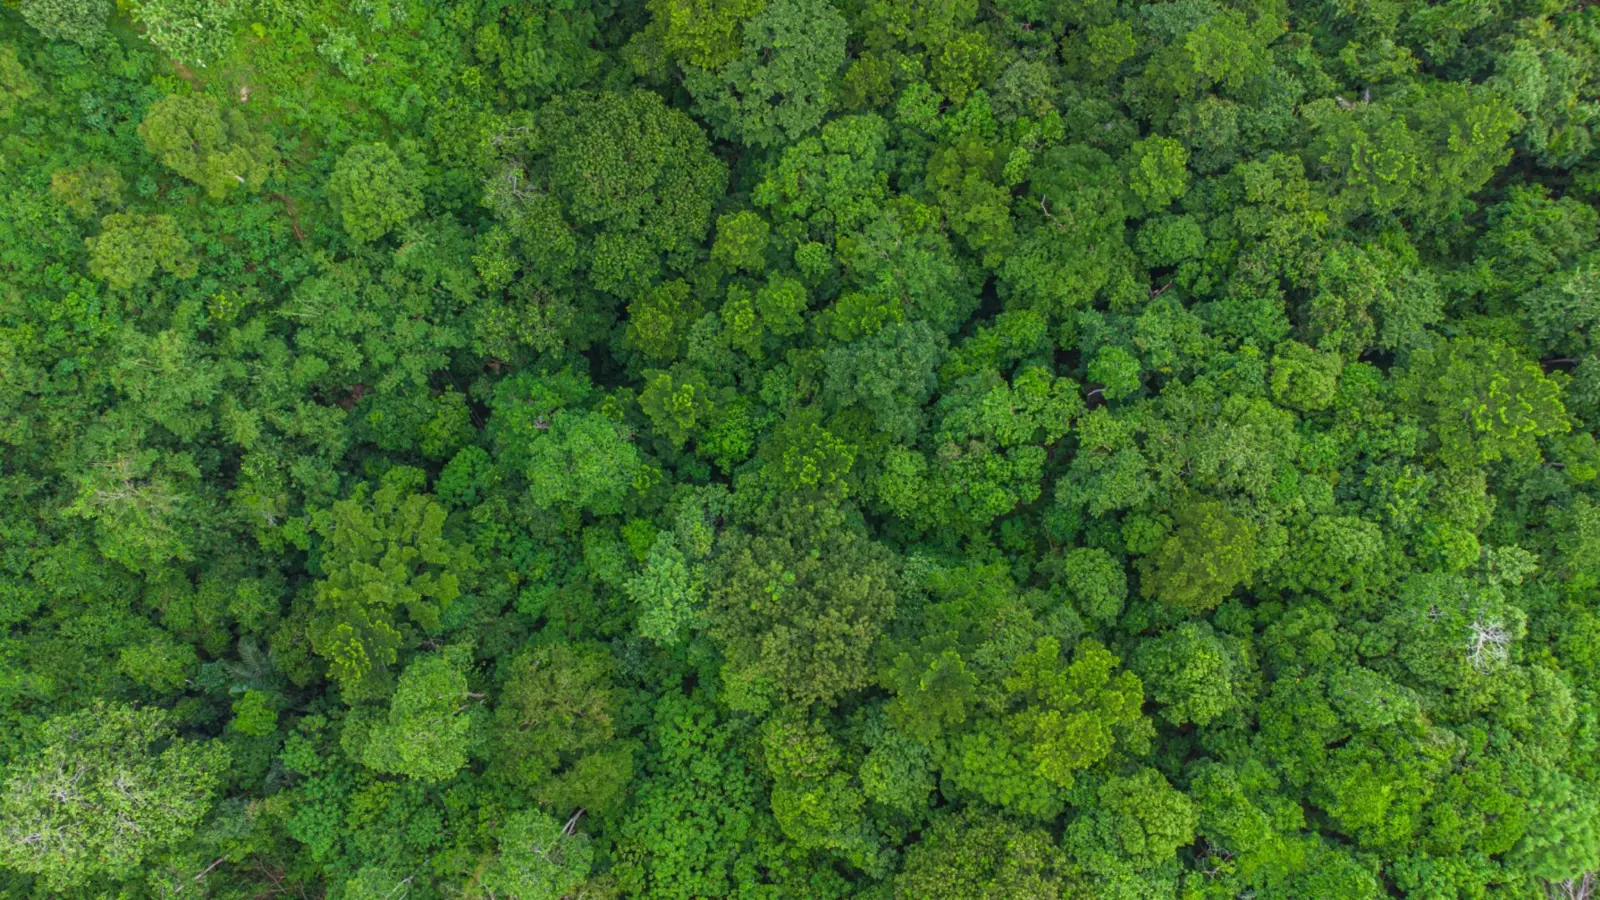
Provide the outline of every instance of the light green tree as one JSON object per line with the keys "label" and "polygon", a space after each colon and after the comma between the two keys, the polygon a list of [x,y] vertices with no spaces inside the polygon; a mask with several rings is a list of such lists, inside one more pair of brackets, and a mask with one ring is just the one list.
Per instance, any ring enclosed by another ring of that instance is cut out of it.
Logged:
{"label": "light green tree", "polygon": [[414,165],[407,165],[387,143],[367,143],[353,146],[344,153],[335,165],[328,184],[328,189],[339,212],[346,231],[358,242],[370,242],[388,234],[420,212],[423,207],[419,173]]}
{"label": "light green tree", "polygon": [[219,200],[240,189],[252,191],[260,188],[277,166],[277,153],[271,138],[251,128],[240,111],[206,94],[169,95],[154,103],[137,129],[146,146],[165,166],[204,188],[212,199]]}
{"label": "light green tree", "polygon": [[188,838],[208,810],[230,756],[222,744],[179,738],[175,725],[166,711],[97,702],[93,707],[48,720],[43,729],[43,748],[9,767],[0,799],[0,864],[41,878],[53,893],[68,892],[98,877],[126,878],[136,875],[146,859]]}

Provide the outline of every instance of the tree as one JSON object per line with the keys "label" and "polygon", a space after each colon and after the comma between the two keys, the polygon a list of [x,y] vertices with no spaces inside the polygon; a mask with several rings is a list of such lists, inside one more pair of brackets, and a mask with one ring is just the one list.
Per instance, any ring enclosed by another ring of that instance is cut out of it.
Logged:
{"label": "tree", "polygon": [[221,200],[237,189],[258,190],[277,166],[277,154],[271,138],[251,129],[240,111],[231,106],[226,107],[209,95],[169,95],[154,103],[137,129],[146,146],[167,167],[204,188],[212,199]]}
{"label": "tree", "polygon": [[856,405],[871,413],[874,426],[898,441],[911,441],[922,429],[924,410],[937,385],[936,370],[943,355],[944,339],[921,321],[891,326],[851,344],[836,344],[824,352],[823,402],[836,409]]}
{"label": "tree", "polygon": [[1530,813],[1528,830],[1510,854],[1510,859],[1536,877],[1548,882],[1558,882],[1579,878],[1594,869],[1594,859],[1600,851],[1600,804],[1596,803],[1592,788],[1577,783],[1560,771],[1540,771],[1536,776],[1534,792],[1528,799]]}
{"label": "tree", "polygon": [[1061,579],[1079,613],[1095,621],[1113,622],[1122,611],[1127,594],[1126,574],[1115,558],[1103,548],[1079,547],[1068,551],[1062,556]]}
{"label": "tree", "polygon": [[965,898],[1005,896],[1025,900],[1052,900],[1066,894],[1070,862],[1045,830],[1025,827],[1007,818],[970,809],[941,816],[908,851],[905,864],[893,882],[896,900],[954,900]]}
{"label": "tree", "polygon": [[565,827],[556,819],[538,810],[528,810],[509,815],[497,833],[498,858],[483,876],[482,883],[486,889],[529,900],[556,900],[572,896],[588,877],[594,854],[587,835],[573,832],[571,821]]}
{"label": "tree", "polygon": [[1150,697],[1163,706],[1159,714],[1174,726],[1188,722],[1204,725],[1231,710],[1238,702],[1235,683],[1241,663],[1236,652],[1205,623],[1186,622],[1159,637],[1141,641],[1131,659],[1132,668],[1149,688]]}
{"label": "tree", "polygon": [[1419,78],[1377,101],[1346,110],[1332,97],[1308,103],[1303,113],[1315,136],[1307,151],[1307,160],[1329,167],[1329,191],[1349,215],[1393,212],[1414,215],[1426,222],[1437,221],[1459,214],[1468,197],[1480,188],[1510,156],[1509,137],[1519,118],[1509,101],[1486,86]]}
{"label": "tree", "polygon": [[789,497],[759,517],[752,530],[729,534],[720,553],[708,598],[709,632],[726,657],[723,674],[733,696],[758,709],[777,697],[802,706],[816,701],[827,705],[869,684],[871,645],[894,613],[896,561],[892,553],[871,540],[844,510],[821,501]]}
{"label": "tree", "polygon": [[615,808],[632,773],[632,748],[617,734],[623,694],[613,685],[616,664],[603,646],[592,643],[556,643],[527,648],[510,659],[505,684],[496,703],[490,733],[493,764],[509,782],[562,813],[580,808],[602,815]]}
{"label": "tree", "polygon": [[712,125],[717,135],[759,148],[792,141],[819,125],[833,105],[837,71],[845,62],[845,42],[849,31],[843,17],[825,0],[768,0],[763,9],[743,24],[740,53],[714,72],[691,66],[686,73],[685,86],[695,98],[697,111]]}
{"label": "tree", "polygon": [[722,215],[717,219],[716,238],[711,249],[711,259],[733,269],[742,270],[752,274],[758,274],[766,267],[765,253],[769,245],[770,226],[760,215],[750,210],[743,210],[736,213]]}
{"label": "tree", "polygon": [[1188,150],[1176,139],[1160,136],[1152,136],[1135,143],[1131,150],[1129,169],[1129,183],[1135,193],[1151,208],[1159,209],[1182,197],[1188,189]]}
{"label": "tree", "polygon": [[1198,815],[1188,796],[1172,787],[1160,773],[1151,768],[1141,768],[1131,775],[1112,777],[1100,785],[1096,792],[1097,805],[1094,811],[1070,824],[1063,842],[1074,856],[1087,862],[1090,869],[1115,870],[1115,861],[1098,858],[1108,854],[1126,860],[1134,869],[1149,869],[1173,860],[1177,849],[1192,842],[1198,823]]}
{"label": "tree", "polygon": [[328,188],[347,232],[357,242],[370,242],[388,234],[420,212],[423,207],[419,175],[415,165],[407,165],[389,145],[381,143],[352,145],[338,160],[329,179]]}
{"label": "tree", "polygon": [[107,35],[106,25],[111,13],[111,5],[104,0],[22,0],[21,9],[22,17],[48,39],[69,41],[91,47],[101,43]]}
{"label": "tree", "polygon": [[1178,608],[1192,612],[1202,612],[1212,609],[1239,586],[1251,583],[1255,562],[1257,528],[1216,501],[1191,501],[1178,508],[1174,516],[1175,528],[1160,544],[1156,552],[1140,561],[1141,591],[1145,597],[1156,597]]}
{"label": "tree", "polygon": [[1521,357],[1514,349],[1496,341],[1473,338],[1453,339],[1437,352],[1416,353],[1408,389],[1434,433],[1441,458],[1449,464],[1467,466],[1501,460],[1529,466],[1542,458],[1536,439],[1567,432],[1571,426],[1558,389],[1537,364]]}
{"label": "tree", "polygon": [[362,763],[375,770],[436,782],[451,778],[466,762],[466,749],[473,722],[468,712],[472,705],[464,668],[470,660],[461,648],[450,648],[444,652],[415,658],[404,668],[384,719],[373,724],[362,751]]}
{"label": "tree", "polygon": [[233,39],[233,26],[245,9],[245,4],[231,0],[216,3],[209,0],[130,0],[131,13],[134,20],[144,26],[147,37],[161,51],[183,63],[204,66],[222,56],[230,49]]}
{"label": "tree", "polygon": [[101,234],[85,240],[89,253],[89,271],[116,289],[125,290],[138,286],[154,276],[158,268],[177,278],[193,278],[198,273],[198,262],[193,254],[191,244],[179,229],[175,220],[168,216],[115,213],[101,219]]}
{"label": "tree", "polygon": [[804,138],[785,148],[774,164],[768,166],[752,197],[756,206],[771,210],[776,225],[791,221],[804,225],[807,234],[832,243],[836,236],[857,230],[879,214],[888,193],[888,123],[876,114],[839,117],[823,125],[819,136]]}
{"label": "tree", "polygon": [[446,508],[431,494],[420,492],[421,471],[397,467],[375,489],[360,483],[349,497],[313,514],[308,527],[322,539],[322,579],[315,583],[309,635],[313,648],[328,661],[330,673],[350,702],[384,696],[391,684],[390,669],[406,639],[398,617],[403,609],[412,624],[428,632],[438,632],[442,610],[473,585],[479,566],[470,549],[445,537]]}
{"label": "tree", "polygon": [[688,260],[710,226],[712,203],[725,189],[727,172],[695,122],[648,91],[623,93],[571,92],[542,106],[532,121],[509,121],[494,143],[499,161],[485,188],[486,205],[520,237],[530,270],[545,282],[560,284],[563,277],[582,267],[595,288],[612,293],[631,293],[651,283],[667,260]]}
{"label": "tree", "polygon": [[1127,252],[1123,237],[1130,199],[1110,157],[1094,147],[1076,144],[1064,147],[1051,147],[1040,155],[1033,167],[1026,200],[1017,207],[1018,245],[1001,264],[997,272],[1001,294],[1011,308],[1032,308],[1058,318],[1086,306],[1111,284],[1119,266],[1125,265]]}
{"label": "tree", "polygon": [[765,0],[648,0],[647,7],[651,12],[654,26],[660,29],[664,49],[690,66],[711,71],[733,60],[739,54],[741,26],[765,7]]}
{"label": "tree", "polygon": [[713,411],[713,390],[705,378],[698,371],[681,369],[677,372],[657,371],[649,375],[639,398],[640,407],[658,431],[676,447],[681,448],[702,423],[710,417]]}
{"label": "tree", "polygon": [[51,194],[78,215],[86,219],[96,218],[102,211],[120,209],[123,203],[124,180],[116,169],[103,163],[91,163],[57,170],[51,174]]}
{"label": "tree", "polygon": [[0,800],[0,864],[41,877],[52,891],[70,891],[102,876],[121,879],[135,875],[147,859],[178,844],[192,834],[209,808],[230,758],[221,743],[180,739],[174,722],[166,711],[99,702],[88,709],[51,718],[42,728],[43,748],[10,768]]}

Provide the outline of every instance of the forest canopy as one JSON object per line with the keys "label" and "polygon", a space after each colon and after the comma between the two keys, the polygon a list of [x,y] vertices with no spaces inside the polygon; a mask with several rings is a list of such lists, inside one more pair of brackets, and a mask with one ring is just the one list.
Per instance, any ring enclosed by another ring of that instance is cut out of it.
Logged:
{"label": "forest canopy", "polygon": [[1579,900],[1600,894],[1600,4],[1559,0],[0,0],[0,894],[6,897],[393,900],[1376,900]]}

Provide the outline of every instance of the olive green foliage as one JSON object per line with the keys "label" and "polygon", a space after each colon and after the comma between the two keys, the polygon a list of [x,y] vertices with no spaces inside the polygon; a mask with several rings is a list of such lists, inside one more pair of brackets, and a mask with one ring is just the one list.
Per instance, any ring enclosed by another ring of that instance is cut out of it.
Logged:
{"label": "olive green foliage", "polygon": [[440,630],[444,610],[471,586],[477,564],[469,548],[451,541],[444,533],[447,511],[432,495],[416,491],[418,470],[393,470],[376,491],[359,484],[351,496],[311,515],[310,526],[322,540],[321,569],[325,576],[315,584],[308,636],[317,653],[328,660],[330,674],[353,699],[381,695],[391,682],[391,671],[401,645],[418,639],[401,631],[409,625],[426,633]]}
{"label": "olive green foliage", "polygon": [[441,0],[8,0],[0,5],[0,897],[87,898],[966,900],[1577,900],[1600,891],[1600,4],[1554,0]]}

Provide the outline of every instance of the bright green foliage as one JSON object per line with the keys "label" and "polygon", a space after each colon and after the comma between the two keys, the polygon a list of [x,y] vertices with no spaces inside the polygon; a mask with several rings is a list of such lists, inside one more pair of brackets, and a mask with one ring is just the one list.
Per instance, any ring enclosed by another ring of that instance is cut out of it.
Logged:
{"label": "bright green foliage", "polygon": [[704,598],[703,575],[671,540],[657,540],[650,550],[642,571],[627,582],[626,589],[629,599],[640,609],[638,629],[641,636],[654,641],[671,644],[678,641],[687,627],[699,618]]}
{"label": "bright green foliage", "polygon": [[1229,710],[1236,704],[1234,680],[1244,661],[1205,623],[1185,622],[1162,636],[1142,642],[1131,659],[1132,667],[1148,687],[1152,699],[1162,706],[1159,715],[1176,726],[1190,721],[1203,726]]}
{"label": "bright green foliage", "polygon": [[498,856],[482,878],[483,887],[512,897],[551,900],[575,895],[589,874],[594,854],[587,835],[574,833],[546,813],[536,810],[528,810],[509,815],[496,834]]}
{"label": "bright green foliage", "polygon": [[1159,545],[1156,551],[1141,562],[1141,590],[1145,597],[1155,597],[1177,608],[1194,612],[1204,612],[1214,607],[1241,585],[1249,585],[1254,571],[1257,533],[1255,527],[1216,501],[1189,502],[1175,511],[1173,531]]}
{"label": "bright green foliage", "polygon": [[935,788],[930,749],[891,726],[884,720],[878,719],[870,723],[868,742],[871,748],[861,762],[858,772],[861,790],[868,799],[902,813],[915,814],[925,807]]}
{"label": "bright green foliage", "polygon": [[1044,367],[1029,367],[1015,374],[1009,384],[991,372],[967,377],[945,393],[936,406],[939,424],[933,429],[927,452],[891,450],[878,485],[880,499],[896,513],[923,525],[950,524],[978,527],[1040,496],[1040,482],[1047,455],[1045,448],[1065,435],[1082,407],[1077,386],[1069,379],[1053,377]]}
{"label": "bright green foliage", "polygon": [[1323,410],[1333,402],[1343,361],[1335,354],[1319,352],[1298,342],[1289,341],[1278,346],[1272,359],[1271,388],[1274,399],[1284,406],[1309,411]]}
{"label": "bright green foliage", "polygon": [[233,717],[230,727],[242,734],[259,737],[271,734],[277,729],[278,713],[273,696],[266,691],[249,689],[233,703]]}
{"label": "bright green foliage", "polygon": [[[1004,687],[1024,703],[1003,722],[1013,738],[1023,741],[1022,757],[1037,776],[1056,786],[1069,789],[1075,782],[1075,772],[1100,762],[1109,754],[1122,731],[1141,719],[1139,711],[1143,695],[1139,679],[1129,672],[1115,672],[1120,660],[1095,642],[1085,642],[1072,650],[1070,664],[1055,638],[1039,638],[1032,649],[1019,657]],[[997,780],[1010,766],[998,760],[982,760],[978,755],[992,741],[984,728],[956,742],[953,748],[960,756],[960,764],[947,775],[959,788],[964,783],[988,799],[1005,803],[1011,791]]]}
{"label": "bright green foliage", "polygon": [[620,830],[615,871],[620,888],[628,894],[681,898],[725,896],[736,885],[737,870],[748,841],[761,839],[755,803],[757,776],[737,747],[742,734],[730,723],[720,720],[715,708],[703,698],[675,693],[664,696],[653,710],[654,727],[651,752],[646,761],[647,780],[643,781],[634,812]]}
{"label": "bright green foliage", "polygon": [[1142,386],[1140,362],[1136,356],[1125,348],[1113,345],[1101,348],[1086,370],[1090,381],[1100,385],[1099,391],[1108,399],[1113,400],[1126,398],[1137,394]]}
{"label": "bright green foliage", "polygon": [[52,718],[42,727],[42,748],[9,768],[0,799],[0,861],[9,867],[39,876],[54,893],[76,889],[99,877],[128,878],[148,859],[190,836],[209,808],[229,757],[221,743],[182,739],[166,711],[101,703],[72,714]]}
{"label": "bright green foliage", "polygon": [[650,0],[646,4],[661,32],[661,40],[665,50],[689,65],[703,69],[715,69],[730,61],[738,54],[741,25],[764,8],[764,0]]}
{"label": "bright green foliage", "polygon": [[753,211],[745,210],[737,213],[724,215],[717,220],[716,237],[711,249],[711,258],[733,269],[739,269],[751,273],[760,273],[765,267],[765,252],[769,244],[770,227],[766,221]]}
{"label": "bright green foliage", "polygon": [[1524,464],[1535,463],[1541,458],[1537,438],[1565,432],[1571,427],[1557,387],[1536,364],[1517,355],[1511,348],[1497,342],[1469,338],[1452,341],[1438,351],[1415,356],[1412,394],[1420,403],[1438,443],[1440,457],[1450,464],[1467,466],[1502,460]]}
{"label": "bright green foliage", "polygon": [[802,847],[835,849],[858,858],[868,851],[863,846],[861,812],[866,800],[859,787],[853,785],[849,773],[840,769],[842,753],[837,741],[817,724],[773,719],[762,734],[762,749],[767,767],[774,779],[771,797],[773,814],[784,834]]}
{"label": "bright green foliage", "polygon": [[354,145],[342,155],[334,167],[327,187],[337,205],[345,229],[355,241],[371,241],[388,234],[420,212],[423,206],[418,173],[414,166],[408,166],[389,145],[380,143]]}
{"label": "bright green foliage", "polygon": [[473,724],[468,712],[471,703],[464,668],[467,660],[462,653],[452,651],[417,658],[404,668],[384,719],[372,725],[362,752],[362,763],[378,771],[431,781],[442,781],[454,775],[465,763],[467,738]]}
{"label": "bright green foliage", "polygon": [[147,38],[161,51],[186,64],[205,66],[226,53],[233,40],[233,28],[244,9],[243,4],[208,0],[129,0],[134,21],[144,26]]}
{"label": "bright green foliage", "polygon": [[1126,575],[1111,554],[1100,548],[1081,547],[1067,551],[1062,560],[1062,580],[1078,613],[1097,621],[1112,621],[1121,613],[1127,594]]}
{"label": "bright green foliage", "polygon": [[1019,230],[1024,236],[998,270],[1002,294],[1012,306],[1025,306],[1058,316],[1088,305],[1111,281],[1126,249],[1122,242],[1128,202],[1113,160],[1100,150],[1084,145],[1049,148],[1035,164],[1028,197],[1019,207]]}
{"label": "bright green foliage", "polygon": [[1317,164],[1330,166],[1337,201],[1351,212],[1408,213],[1428,218],[1456,215],[1466,201],[1509,157],[1508,140],[1519,116],[1499,94],[1463,83],[1418,81],[1377,102],[1365,103],[1347,110],[1333,98],[1314,101],[1303,113],[1318,137],[1309,152]]}
{"label": "bright green foliage", "polygon": [[994,74],[996,52],[984,33],[977,31],[963,31],[952,36],[951,40],[942,44],[931,57],[930,81],[953,103],[962,103],[981,85]]}
{"label": "bright green foliage", "polygon": [[836,73],[844,63],[848,29],[842,16],[826,0],[767,0],[763,9],[743,25],[740,53],[714,72],[694,67],[688,70],[684,85],[695,98],[697,109],[719,135],[757,148],[791,142],[817,126],[833,105]]}
{"label": "bright green foliage", "polygon": [[1151,208],[1161,208],[1182,197],[1188,189],[1188,152],[1181,143],[1171,138],[1156,136],[1136,142],[1131,150],[1129,183],[1135,193]]}
{"label": "bright green foliage", "polygon": [[321,566],[324,576],[314,587],[314,612],[309,630],[312,646],[329,663],[329,671],[351,702],[383,695],[390,684],[399,648],[407,641],[402,611],[411,624],[427,633],[439,630],[443,610],[473,584],[477,564],[470,550],[444,536],[447,511],[432,495],[416,491],[418,471],[397,469],[375,490],[359,484],[351,496],[312,516],[310,526],[324,541]]}
{"label": "bright green foliage", "polygon": [[655,372],[650,375],[639,397],[640,408],[662,434],[680,449],[701,423],[709,417],[712,411],[713,391],[706,379],[693,369],[676,376],[670,372]]}
{"label": "bright green foliage", "polygon": [[690,295],[691,287],[684,280],[674,280],[655,286],[629,304],[627,337],[630,344],[651,360],[666,362],[675,360],[701,308]]}
{"label": "bright green foliage", "polygon": [[1583,36],[1592,33],[1593,23],[1585,16],[1560,16],[1528,20],[1532,26],[1506,43],[1494,57],[1494,82],[1523,116],[1520,141],[1542,164],[1562,167],[1574,165],[1591,151],[1594,145],[1594,124],[1597,113],[1588,86],[1594,80],[1594,48]]}
{"label": "bright green foliage", "polygon": [[565,374],[548,378],[523,376],[500,383],[495,401],[494,435],[501,450],[502,465],[521,476],[527,482],[529,502],[542,509],[566,505],[591,508],[602,512],[615,511],[644,469],[630,429],[608,412],[585,410],[575,404],[593,401],[593,390],[585,379]]}
{"label": "bright green foliage", "polygon": [[1019,596],[1009,578],[994,567],[931,571],[926,577],[931,602],[922,607],[922,638],[893,644],[885,654],[888,665],[879,673],[880,683],[895,695],[887,708],[889,722],[930,747],[944,794],[975,799],[1024,817],[1047,820],[1059,815],[1080,774],[1121,751],[1137,751],[1148,738],[1149,722],[1140,714],[1144,696],[1138,676],[1118,669],[1120,660],[1100,643],[1086,639],[1067,652],[1045,624],[1034,620],[1029,604],[1037,598]]}
{"label": "bright green foliage", "polygon": [[802,224],[809,233],[828,238],[859,228],[877,215],[887,195],[887,123],[875,114],[839,118],[824,124],[819,137],[807,137],[786,148],[752,194],[758,207],[771,209],[775,216]]}
{"label": "bright green foliage", "polygon": [[167,167],[204,188],[212,199],[222,199],[240,188],[250,191],[258,190],[277,166],[277,154],[271,139],[250,125],[241,111],[205,95],[171,95],[153,104],[139,127],[139,134],[148,150]]}
{"label": "bright green foliage", "polygon": [[101,43],[107,35],[107,22],[111,13],[111,5],[105,0],[23,0],[20,9],[23,18],[48,39],[69,41],[91,47]]}
{"label": "bright green foliage", "polygon": [[180,279],[191,278],[198,272],[198,264],[189,241],[172,218],[164,215],[143,215],[131,213],[115,213],[102,218],[100,234],[85,241],[89,251],[89,271],[116,289],[127,290],[148,281],[160,270]]}
{"label": "bright green foliage", "polygon": [[1577,898],[1600,884],[1600,183],[1600,5],[1554,0],[1172,0],[444,0],[8,0],[0,21],[0,896],[848,900],[1316,900]]}
{"label": "bright green foliage", "polygon": [[1152,267],[1174,266],[1186,261],[1201,257],[1205,248],[1205,234],[1199,223],[1191,215],[1174,216],[1168,215],[1149,219],[1140,228],[1136,236],[1135,245],[1144,261]]}
{"label": "bright green foliage", "polygon": [[981,254],[987,265],[996,265],[1015,239],[1010,210],[1012,199],[1004,168],[1008,158],[1001,146],[976,139],[975,135],[964,135],[954,146],[943,148],[930,155],[926,182],[946,214],[951,231],[964,239],[967,245]]}
{"label": "bright green foliage", "polygon": [[1534,793],[1529,799],[1530,813],[1528,830],[1511,854],[1535,876],[1550,882],[1559,882],[1578,878],[1592,870],[1595,854],[1600,851],[1600,810],[1590,789],[1573,783],[1561,773],[1539,773],[1536,778]]}
{"label": "bright green foliage", "polygon": [[1104,854],[1119,857],[1136,869],[1152,868],[1170,860],[1177,849],[1192,842],[1198,823],[1198,814],[1187,796],[1173,788],[1159,772],[1143,767],[1131,776],[1109,778],[1096,792],[1097,805],[1094,812],[1069,826],[1064,842],[1077,858],[1084,859],[1090,867],[1114,871],[1114,864],[1109,866],[1099,857]]}

